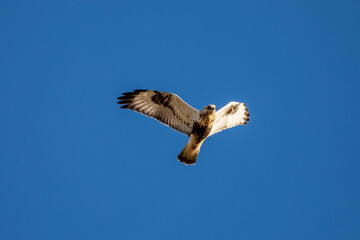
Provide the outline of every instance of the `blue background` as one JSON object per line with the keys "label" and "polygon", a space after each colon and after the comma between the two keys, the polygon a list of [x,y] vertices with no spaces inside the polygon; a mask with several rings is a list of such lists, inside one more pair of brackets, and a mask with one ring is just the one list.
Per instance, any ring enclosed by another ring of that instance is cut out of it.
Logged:
{"label": "blue background", "polygon": [[[331,1],[282,1],[247,0],[243,1],[0,1],[1,36],[0,41],[0,125],[0,239],[299,239],[360,239],[360,150],[359,146],[360,34],[360,5],[358,1],[345,0]],[[251,114],[249,124],[219,133],[204,142],[196,166],[185,166],[175,159],[187,142],[187,137],[135,112],[120,109],[115,100],[121,93],[138,88],[174,92],[198,110],[211,103],[220,108],[230,101],[245,102]]]}

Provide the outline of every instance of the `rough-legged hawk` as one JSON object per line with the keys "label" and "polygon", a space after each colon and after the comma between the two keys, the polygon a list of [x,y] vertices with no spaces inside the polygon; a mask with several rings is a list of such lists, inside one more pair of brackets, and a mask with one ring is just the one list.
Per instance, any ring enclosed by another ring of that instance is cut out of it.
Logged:
{"label": "rough-legged hawk", "polygon": [[127,92],[122,94],[118,99],[118,103],[122,104],[121,108],[134,110],[145,115],[156,119],[166,125],[176,130],[189,136],[189,140],[186,146],[178,156],[178,160],[186,164],[195,164],[201,146],[206,138],[220,131],[239,125],[245,125],[249,121],[247,109],[244,103],[235,102],[231,102],[219,110],[215,112],[215,105],[207,105],[200,111],[192,107],[186,103],[179,97],[172,93],[149,90],[135,90],[132,92]]}

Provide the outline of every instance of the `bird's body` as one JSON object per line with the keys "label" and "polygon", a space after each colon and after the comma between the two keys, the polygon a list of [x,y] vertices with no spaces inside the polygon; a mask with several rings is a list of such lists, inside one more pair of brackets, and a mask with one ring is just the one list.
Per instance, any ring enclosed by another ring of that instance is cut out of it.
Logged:
{"label": "bird's body", "polygon": [[199,152],[202,144],[207,137],[225,129],[236,126],[241,124],[245,125],[249,115],[245,104],[237,102],[231,102],[217,112],[215,110],[215,105],[208,105],[199,111],[186,104],[181,98],[176,95],[171,93],[148,90],[135,90],[132,92],[123,93],[123,96],[119,97],[119,104],[123,104],[121,108],[133,110],[158,120],[164,124],[176,130],[189,136],[189,140],[182,152],[178,156],[178,160],[187,164],[195,164]]}
{"label": "bird's body", "polygon": [[177,158],[182,162],[189,164],[193,164],[195,163],[202,144],[209,134],[213,126],[215,118],[215,105],[208,105],[200,112],[199,117],[194,123],[192,129],[189,140],[183,151],[179,154]]}

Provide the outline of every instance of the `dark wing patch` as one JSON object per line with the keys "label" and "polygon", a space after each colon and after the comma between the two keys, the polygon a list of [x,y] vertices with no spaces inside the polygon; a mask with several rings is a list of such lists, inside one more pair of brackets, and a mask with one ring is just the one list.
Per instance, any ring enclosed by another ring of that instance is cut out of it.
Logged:
{"label": "dark wing patch", "polygon": [[151,99],[155,104],[164,105],[162,106],[167,107],[169,104],[171,97],[171,95],[163,92],[155,91],[153,92],[155,93],[151,98]]}
{"label": "dark wing patch", "polygon": [[154,118],[176,130],[188,135],[190,135],[195,116],[196,118],[199,111],[193,108],[184,102],[181,98],[174,94],[166,92],[139,89],[132,92],[123,93],[123,96],[118,98],[118,103],[122,105],[121,108],[126,109],[130,109],[138,112],[150,117]]}
{"label": "dark wing patch", "polygon": [[235,104],[230,106],[227,110],[225,114],[228,115],[230,115],[236,113],[237,109],[238,110],[240,102],[239,104]]}
{"label": "dark wing patch", "polygon": [[173,113],[175,115],[176,115],[175,111],[171,105],[170,106],[171,98],[171,94],[166,93],[164,92],[154,91],[155,95],[151,97],[151,100],[156,104],[164,106],[165,108],[169,108]]}

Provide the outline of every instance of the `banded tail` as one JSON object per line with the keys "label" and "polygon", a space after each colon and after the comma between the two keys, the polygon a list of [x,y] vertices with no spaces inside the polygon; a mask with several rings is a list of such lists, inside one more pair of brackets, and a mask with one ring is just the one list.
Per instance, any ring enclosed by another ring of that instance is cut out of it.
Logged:
{"label": "banded tail", "polygon": [[189,141],[181,152],[177,157],[180,162],[182,162],[186,164],[195,164],[198,155],[203,141],[199,142],[198,143],[195,139],[197,138],[193,135],[191,135]]}

